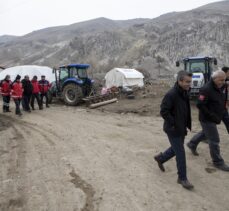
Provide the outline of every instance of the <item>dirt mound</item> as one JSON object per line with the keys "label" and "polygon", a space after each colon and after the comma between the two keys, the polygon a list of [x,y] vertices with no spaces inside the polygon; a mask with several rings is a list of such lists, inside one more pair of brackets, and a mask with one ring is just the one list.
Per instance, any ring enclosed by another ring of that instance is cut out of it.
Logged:
{"label": "dirt mound", "polygon": [[165,93],[170,87],[171,86],[167,83],[163,82],[153,82],[155,83],[150,83],[146,85],[142,88],[137,87],[133,87],[133,91],[131,94],[120,92],[119,99],[117,103],[110,104],[102,107],[97,108],[98,110],[103,111],[126,114],[127,113],[133,113],[145,116],[151,115],[155,115],[158,116],[159,114],[161,100]]}

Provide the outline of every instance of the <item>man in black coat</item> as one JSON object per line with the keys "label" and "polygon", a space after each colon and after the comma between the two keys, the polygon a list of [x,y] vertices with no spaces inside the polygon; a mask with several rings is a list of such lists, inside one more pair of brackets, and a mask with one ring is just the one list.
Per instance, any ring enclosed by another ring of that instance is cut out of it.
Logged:
{"label": "man in black coat", "polygon": [[[219,145],[220,139],[219,134],[217,129],[217,125],[221,122],[224,117],[226,111],[226,107],[225,105],[226,101],[226,97],[225,93],[222,88],[225,85],[226,75],[224,71],[219,70],[213,73],[212,78],[209,82],[202,87],[198,99],[197,106],[199,110],[199,120],[202,127],[202,131],[197,134],[203,134],[207,137],[209,145],[210,153],[214,166],[221,170],[225,171],[229,171],[229,166],[225,164],[223,159],[220,154],[220,149]],[[201,138],[196,137],[191,139],[191,140],[187,145],[191,151],[194,155],[198,155],[196,150],[198,145],[201,141]]]}
{"label": "man in black coat", "polygon": [[162,171],[165,171],[163,164],[164,163],[176,155],[176,160],[178,172],[178,178],[177,182],[187,189],[193,189],[194,186],[188,181],[186,173],[186,161],[184,145],[184,140],[187,133],[187,129],[191,130],[191,112],[188,91],[189,91],[192,79],[192,74],[188,73],[184,71],[180,71],[177,76],[177,81],[172,89],[169,90],[162,100],[160,113],[164,120],[164,124],[163,128],[168,137],[169,141],[171,145],[166,151],[155,156],[154,158],[157,162],[159,167]]}
{"label": "man in black coat", "polygon": [[24,79],[20,82],[22,82],[23,89],[23,93],[22,104],[24,110],[28,112],[31,112],[30,106],[29,106],[32,94],[33,88],[31,81],[29,80],[29,76],[27,75],[25,75]]}
{"label": "man in black coat", "polygon": [[[224,86],[221,88],[224,93],[226,98],[225,103],[226,108],[224,113],[223,118],[222,120],[227,130],[227,131],[229,135],[229,115],[228,111],[229,103],[229,67],[224,66],[223,68],[222,66],[222,71],[224,71],[226,75],[226,80]],[[194,135],[190,141],[191,143],[194,142],[198,142],[202,141],[206,143],[208,143],[207,138],[203,131],[203,130]],[[187,144],[187,145],[190,149],[192,151],[193,155],[197,156],[199,155],[197,151],[192,147],[190,143]]]}

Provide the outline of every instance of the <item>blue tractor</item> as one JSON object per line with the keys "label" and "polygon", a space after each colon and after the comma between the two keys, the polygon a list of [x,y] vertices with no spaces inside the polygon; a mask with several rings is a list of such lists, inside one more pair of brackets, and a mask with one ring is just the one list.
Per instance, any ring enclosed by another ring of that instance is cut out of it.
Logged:
{"label": "blue tractor", "polygon": [[52,85],[51,89],[50,90],[50,95],[53,96],[57,97],[61,97],[67,105],[73,106],[79,104],[85,96],[86,97],[93,95],[95,91],[93,87],[94,81],[88,77],[87,71],[90,66],[89,64],[68,64],[70,65],[65,65],[61,66],[58,68],[53,68],[55,75],[56,80],[55,81]]}

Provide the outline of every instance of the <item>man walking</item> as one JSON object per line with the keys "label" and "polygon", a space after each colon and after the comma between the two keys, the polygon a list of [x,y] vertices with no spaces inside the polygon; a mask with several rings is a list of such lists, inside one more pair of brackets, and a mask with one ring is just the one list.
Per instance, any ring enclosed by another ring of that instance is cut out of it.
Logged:
{"label": "man walking", "polygon": [[161,109],[160,113],[164,120],[164,124],[163,128],[168,137],[169,141],[171,145],[166,151],[155,156],[154,158],[157,162],[159,167],[162,171],[165,171],[163,164],[164,163],[176,155],[176,161],[178,173],[178,178],[177,182],[187,189],[193,189],[194,186],[191,184],[187,178],[186,167],[186,161],[184,145],[184,140],[187,133],[187,128],[191,131],[191,112],[188,91],[189,91],[192,79],[192,74],[188,73],[184,71],[180,71],[177,77],[177,81],[172,89],[167,92],[162,101],[161,105]]}
{"label": "man walking", "polygon": [[25,75],[23,80],[21,81],[23,86],[23,91],[22,106],[25,111],[30,112],[31,112],[30,105],[29,107],[30,102],[33,89],[31,81],[29,80],[29,76],[27,75]]}
{"label": "man walking", "polygon": [[41,79],[39,82],[39,87],[41,95],[41,105],[43,108],[43,98],[45,97],[46,106],[47,108],[49,107],[48,102],[48,91],[50,86],[49,81],[45,79],[45,75],[43,75],[42,74]]}
{"label": "man walking", "polygon": [[[222,89],[222,88],[225,83],[226,75],[224,71],[220,70],[213,73],[211,80],[201,88],[200,93],[197,104],[199,111],[199,120],[201,124],[203,131],[199,132],[204,134],[207,137],[209,145],[210,153],[214,166],[219,169],[225,171],[229,171],[229,166],[225,164],[223,159],[220,154],[220,149],[219,145],[220,139],[219,134],[217,128],[217,124],[221,124],[220,123],[224,116],[226,111],[225,103],[226,101],[226,96]],[[201,140],[201,138],[193,138],[187,145],[193,154],[199,155],[196,151],[197,147]]]}
{"label": "man walking", "polygon": [[[229,116],[228,112],[229,102],[229,67],[224,66],[222,69],[222,71],[224,71],[226,75],[226,82],[224,86],[223,85],[222,90],[225,94],[225,99],[226,97],[225,104],[226,108],[224,113],[223,118],[222,120],[227,130],[227,131],[229,135]],[[190,141],[191,143],[194,142],[198,142],[202,141],[203,142],[208,143],[207,138],[203,131],[203,130],[194,135]],[[190,149],[192,151],[193,155],[197,156],[199,155],[196,149],[192,148],[190,143],[187,144],[187,145]]]}
{"label": "man walking", "polygon": [[35,97],[37,101],[37,103],[38,105],[40,110],[42,110],[42,107],[40,97],[40,92],[39,85],[37,80],[37,76],[34,76],[31,82],[32,84],[33,89],[32,93],[31,102],[31,106],[32,110],[35,110],[34,103]]}
{"label": "man walking", "polygon": [[19,75],[17,75],[15,80],[12,84],[12,97],[14,100],[16,109],[15,110],[15,114],[21,116],[22,114],[20,108],[20,104],[22,97],[23,90],[22,85],[21,81],[20,83],[21,76]]}
{"label": "man walking", "polygon": [[10,75],[6,75],[4,79],[1,84],[1,92],[3,100],[3,112],[11,112],[9,108],[10,104],[10,100],[11,88],[11,84]]}

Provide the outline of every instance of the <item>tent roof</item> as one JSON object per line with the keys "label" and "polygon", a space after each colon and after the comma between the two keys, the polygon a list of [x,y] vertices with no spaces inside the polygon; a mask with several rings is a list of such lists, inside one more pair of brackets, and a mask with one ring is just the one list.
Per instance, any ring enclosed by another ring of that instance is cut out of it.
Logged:
{"label": "tent roof", "polygon": [[23,79],[25,75],[28,75],[32,80],[32,77],[36,75],[38,78],[38,79],[42,76],[40,75],[45,75],[47,80],[48,80],[51,82],[55,81],[55,76],[53,72],[52,73],[52,69],[46,66],[27,65],[26,65],[22,66],[16,66],[8,68],[0,72],[0,80],[4,79],[7,74],[11,76],[11,80],[13,81],[17,75],[20,75],[22,78]]}
{"label": "tent roof", "polygon": [[111,70],[112,72],[112,70],[117,71],[123,74],[125,78],[144,78],[143,74],[138,71],[134,69],[119,68],[115,68]]}

